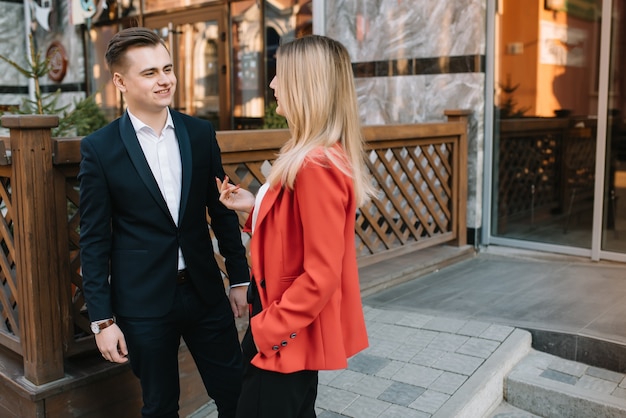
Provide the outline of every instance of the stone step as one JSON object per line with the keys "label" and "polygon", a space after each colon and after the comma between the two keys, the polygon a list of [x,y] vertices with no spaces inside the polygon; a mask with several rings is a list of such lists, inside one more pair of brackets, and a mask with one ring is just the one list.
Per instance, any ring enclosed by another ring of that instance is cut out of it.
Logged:
{"label": "stone step", "polygon": [[529,332],[516,328],[506,339],[503,343],[484,363],[452,396],[442,407],[433,414],[432,418],[470,418],[483,417],[503,401],[502,385],[505,378],[512,369],[524,359],[531,350],[531,337]]}
{"label": "stone step", "polygon": [[543,418],[539,416],[515,407],[504,401],[492,412],[485,418]]}
{"label": "stone step", "polygon": [[[611,418],[626,417],[626,375],[608,370],[565,359],[532,349],[508,374],[504,382],[504,397],[507,404],[543,418]],[[497,417],[493,413],[490,417]]]}

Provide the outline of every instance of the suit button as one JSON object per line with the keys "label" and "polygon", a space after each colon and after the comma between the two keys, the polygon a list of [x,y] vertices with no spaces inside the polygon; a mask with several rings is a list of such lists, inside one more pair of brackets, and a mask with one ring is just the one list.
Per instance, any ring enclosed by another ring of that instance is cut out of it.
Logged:
{"label": "suit button", "polygon": [[288,342],[287,344],[287,341],[282,341],[281,344],[283,347],[287,346]]}
{"label": "suit button", "polygon": [[290,337],[292,339],[294,339],[296,337],[296,333],[295,332],[291,334]]}
{"label": "suit button", "polygon": [[279,346],[277,345],[273,346],[272,349],[273,351],[277,351],[279,350]]}
{"label": "suit button", "polygon": [[261,288],[265,288],[266,287],[265,284],[265,279],[262,279],[260,282],[260,284]]}

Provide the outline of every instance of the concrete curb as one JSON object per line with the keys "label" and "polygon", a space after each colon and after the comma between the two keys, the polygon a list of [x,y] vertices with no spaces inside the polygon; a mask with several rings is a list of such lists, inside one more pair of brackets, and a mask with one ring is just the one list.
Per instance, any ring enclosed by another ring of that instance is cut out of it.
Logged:
{"label": "concrete curb", "polygon": [[527,330],[515,329],[501,345],[456,392],[431,418],[472,418],[483,417],[498,406],[503,401],[503,391],[504,379],[517,363],[531,351],[531,335]]}

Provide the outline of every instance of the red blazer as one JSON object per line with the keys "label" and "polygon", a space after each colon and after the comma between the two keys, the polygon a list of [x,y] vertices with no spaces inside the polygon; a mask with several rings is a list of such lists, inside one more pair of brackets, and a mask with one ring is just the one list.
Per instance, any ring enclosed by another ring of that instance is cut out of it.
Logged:
{"label": "red blazer", "polygon": [[[338,369],[347,367],[347,358],[366,348],[368,343],[360,293],[355,244],[356,201],[354,196],[353,181],[327,160],[315,162],[307,159],[298,173],[293,190],[277,187],[270,188],[261,203],[250,247],[252,271],[259,292],[263,310],[251,319],[250,325],[259,353],[252,359],[252,364],[262,369],[286,373],[304,370]],[[250,227],[251,214],[248,221]]]}

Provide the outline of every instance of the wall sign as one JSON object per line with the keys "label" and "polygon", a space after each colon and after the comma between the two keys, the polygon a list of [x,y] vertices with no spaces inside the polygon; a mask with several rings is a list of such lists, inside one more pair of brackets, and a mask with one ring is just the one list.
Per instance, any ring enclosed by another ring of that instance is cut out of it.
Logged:
{"label": "wall sign", "polygon": [[49,60],[50,68],[48,75],[50,79],[56,82],[61,82],[65,76],[67,71],[68,61],[67,55],[65,50],[61,43],[57,41],[53,41],[48,48],[46,54],[46,58]]}

